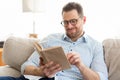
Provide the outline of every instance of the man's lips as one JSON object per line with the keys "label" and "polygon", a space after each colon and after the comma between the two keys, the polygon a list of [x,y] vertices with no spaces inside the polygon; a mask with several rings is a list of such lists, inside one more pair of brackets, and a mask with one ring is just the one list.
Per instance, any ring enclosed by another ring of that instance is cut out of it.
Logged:
{"label": "man's lips", "polygon": [[67,31],[73,31],[75,29],[71,28],[73,29],[67,29]]}

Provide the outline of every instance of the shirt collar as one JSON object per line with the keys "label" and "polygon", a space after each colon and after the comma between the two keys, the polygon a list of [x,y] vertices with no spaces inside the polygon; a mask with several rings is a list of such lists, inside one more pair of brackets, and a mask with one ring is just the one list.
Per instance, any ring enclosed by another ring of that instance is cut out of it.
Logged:
{"label": "shirt collar", "polygon": [[[84,35],[82,37],[78,38],[79,39],[75,42],[79,41],[78,42],[82,41],[83,42],[87,42],[88,40],[87,41],[87,36],[85,32],[84,31]],[[63,36],[63,40],[72,42],[72,41],[65,33]]]}

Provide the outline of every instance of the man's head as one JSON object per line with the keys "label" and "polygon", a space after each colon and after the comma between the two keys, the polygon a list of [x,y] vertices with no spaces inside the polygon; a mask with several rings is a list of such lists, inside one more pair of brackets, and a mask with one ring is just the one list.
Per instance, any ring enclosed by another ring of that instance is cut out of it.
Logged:
{"label": "man's head", "polygon": [[64,20],[60,23],[65,27],[66,33],[71,39],[75,39],[74,38],[76,39],[82,35],[83,33],[83,25],[85,22],[86,21],[86,17],[84,15],[82,6],[80,4],[73,2],[71,2],[67,4],[63,7],[62,13],[63,19]]}
{"label": "man's head", "polygon": [[79,16],[83,17],[84,15],[82,6],[80,4],[73,2],[71,2],[67,4],[63,7],[62,12],[63,15],[63,12],[67,12],[72,10],[75,9],[79,15]]}

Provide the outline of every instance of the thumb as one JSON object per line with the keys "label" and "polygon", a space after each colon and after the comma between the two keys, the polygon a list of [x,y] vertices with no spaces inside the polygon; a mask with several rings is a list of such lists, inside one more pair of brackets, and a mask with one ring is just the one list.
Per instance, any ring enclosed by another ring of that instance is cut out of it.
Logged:
{"label": "thumb", "polygon": [[40,65],[44,65],[43,59],[44,58],[40,57]]}

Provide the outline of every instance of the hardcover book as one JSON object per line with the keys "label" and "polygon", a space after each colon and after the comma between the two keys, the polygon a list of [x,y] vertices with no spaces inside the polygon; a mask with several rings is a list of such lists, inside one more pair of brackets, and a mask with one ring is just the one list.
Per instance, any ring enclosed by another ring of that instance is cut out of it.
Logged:
{"label": "hardcover book", "polygon": [[41,57],[43,58],[43,63],[48,63],[46,62],[52,61],[61,65],[62,66],[62,70],[68,69],[71,68],[69,61],[68,61],[66,56],[61,46],[57,46],[44,49],[42,49],[42,48],[36,41],[34,44],[36,48],[36,49]]}

